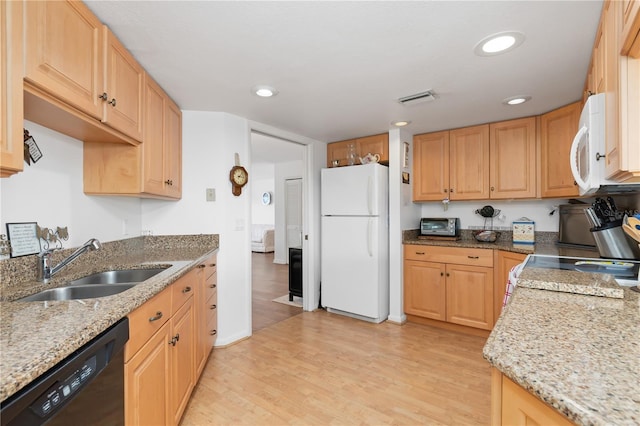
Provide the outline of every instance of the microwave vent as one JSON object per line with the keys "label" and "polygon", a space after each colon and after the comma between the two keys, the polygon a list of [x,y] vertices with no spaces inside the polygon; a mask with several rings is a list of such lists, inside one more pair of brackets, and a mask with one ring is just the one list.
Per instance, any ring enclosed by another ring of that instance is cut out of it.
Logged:
{"label": "microwave vent", "polygon": [[430,102],[436,99],[436,95],[434,91],[430,89],[429,90],[400,98],[399,97],[398,102],[404,105],[414,105],[427,102]]}

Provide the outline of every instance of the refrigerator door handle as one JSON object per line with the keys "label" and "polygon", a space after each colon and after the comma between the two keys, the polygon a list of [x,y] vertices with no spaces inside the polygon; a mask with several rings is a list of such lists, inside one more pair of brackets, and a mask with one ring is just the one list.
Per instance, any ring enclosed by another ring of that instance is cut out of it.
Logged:
{"label": "refrigerator door handle", "polygon": [[373,181],[371,176],[368,177],[367,190],[367,204],[369,215],[373,215],[373,208],[372,204],[373,200]]}
{"label": "refrigerator door handle", "polygon": [[369,218],[368,222],[367,239],[367,246],[369,257],[373,257],[372,242],[373,237],[372,234],[373,231],[372,226],[373,219]]}

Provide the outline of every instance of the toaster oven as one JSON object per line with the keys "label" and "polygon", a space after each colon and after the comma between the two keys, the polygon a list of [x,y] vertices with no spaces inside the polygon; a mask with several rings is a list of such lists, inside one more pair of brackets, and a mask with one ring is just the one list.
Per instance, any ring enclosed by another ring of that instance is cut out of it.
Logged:
{"label": "toaster oven", "polygon": [[420,223],[420,236],[427,236],[454,237],[459,237],[460,231],[460,218],[421,218]]}

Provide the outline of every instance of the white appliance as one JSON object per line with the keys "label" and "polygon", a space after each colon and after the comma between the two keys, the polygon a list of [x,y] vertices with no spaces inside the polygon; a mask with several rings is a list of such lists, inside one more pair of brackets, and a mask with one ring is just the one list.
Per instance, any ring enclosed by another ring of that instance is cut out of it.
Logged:
{"label": "white appliance", "polygon": [[328,311],[349,316],[376,323],[386,320],[389,313],[389,253],[388,220],[388,168],[377,163],[371,163],[366,165],[321,169],[321,303]]}
{"label": "white appliance", "polygon": [[636,184],[626,184],[606,179],[605,162],[606,149],[605,138],[605,94],[601,93],[588,97],[580,117],[578,131],[573,141],[570,152],[570,165],[573,176],[579,187],[580,195],[635,192],[639,190],[640,186]]}

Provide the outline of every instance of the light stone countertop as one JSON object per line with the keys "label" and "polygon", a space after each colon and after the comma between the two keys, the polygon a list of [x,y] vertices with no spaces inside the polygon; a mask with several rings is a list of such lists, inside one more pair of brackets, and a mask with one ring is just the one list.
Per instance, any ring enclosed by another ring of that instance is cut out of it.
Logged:
{"label": "light stone countertop", "polygon": [[[218,249],[218,235],[203,236],[142,237],[121,243],[105,243],[102,250],[83,255],[70,266],[67,275],[60,273],[61,277],[46,285],[33,280],[17,281],[26,268],[32,269],[33,260],[24,258],[0,262],[2,297],[0,304],[0,402],[5,400],[112,325],[164,289]],[[21,302],[14,299],[40,291],[44,287],[56,287],[71,279],[92,273],[112,269],[123,269],[131,267],[150,267],[154,265],[171,265],[168,269],[125,292],[102,298],[52,302]]]}
{"label": "light stone countertop", "polygon": [[[640,294],[624,287],[624,297],[619,299],[526,288],[518,286],[496,324],[484,348],[483,356],[495,367],[508,377],[579,425],[640,425]],[[571,281],[565,274],[572,271],[546,270],[544,278],[551,283]]]}

